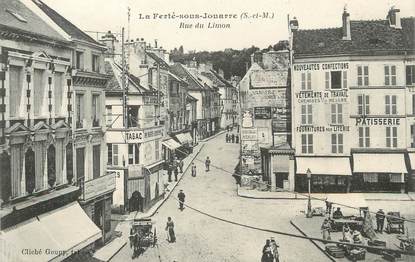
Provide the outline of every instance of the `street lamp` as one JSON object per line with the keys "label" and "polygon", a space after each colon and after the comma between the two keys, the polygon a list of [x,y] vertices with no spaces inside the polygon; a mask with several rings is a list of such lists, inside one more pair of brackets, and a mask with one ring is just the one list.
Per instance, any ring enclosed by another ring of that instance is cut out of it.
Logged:
{"label": "street lamp", "polygon": [[311,218],[312,217],[311,202],[311,177],[312,173],[310,169],[308,168],[306,172],[308,183],[308,196],[307,211],[306,216],[307,218]]}

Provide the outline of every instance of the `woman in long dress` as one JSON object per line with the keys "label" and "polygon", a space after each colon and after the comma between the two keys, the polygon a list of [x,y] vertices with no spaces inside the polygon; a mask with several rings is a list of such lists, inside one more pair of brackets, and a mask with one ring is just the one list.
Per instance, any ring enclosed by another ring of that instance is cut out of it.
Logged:
{"label": "woman in long dress", "polygon": [[330,222],[328,218],[326,218],[323,222],[322,226],[321,227],[322,232],[323,236],[323,239],[326,240],[331,240],[330,232],[331,230],[331,226]]}
{"label": "woman in long dress", "polygon": [[168,231],[169,239],[167,240],[171,243],[175,242],[176,240],[174,229],[174,223],[171,218],[172,217],[168,217],[168,220],[166,226],[166,231]]}

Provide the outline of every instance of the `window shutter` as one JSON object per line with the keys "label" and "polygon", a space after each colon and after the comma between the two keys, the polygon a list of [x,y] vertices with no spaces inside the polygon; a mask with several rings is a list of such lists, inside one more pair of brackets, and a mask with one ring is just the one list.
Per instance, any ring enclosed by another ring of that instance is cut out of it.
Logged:
{"label": "window shutter", "polygon": [[305,77],[306,79],[306,75],[307,74],[303,73],[301,75],[301,90],[305,90],[306,88],[306,81]]}
{"label": "window shutter", "polygon": [[337,120],[338,124],[342,124],[343,122],[343,106],[342,104],[338,104],[337,106],[337,110],[338,118]]}
{"label": "window shutter", "polygon": [[325,87],[326,89],[330,89],[330,72],[325,72]]}
{"label": "window shutter", "polygon": [[389,115],[390,113],[390,97],[391,96],[387,95],[385,97],[385,114]]}
{"label": "window shutter", "polygon": [[343,89],[347,89],[347,71],[343,71],[343,75],[342,73],[343,79]]}
{"label": "window shutter", "polygon": [[390,84],[395,85],[396,85],[396,66],[391,66],[391,81],[392,83]]}
{"label": "window shutter", "polygon": [[311,82],[311,72],[307,72],[307,90],[311,90],[312,89]]}
{"label": "window shutter", "polygon": [[367,94],[365,97],[365,114],[370,114],[370,104],[369,97]]}
{"label": "window shutter", "polygon": [[384,66],[385,83],[385,85],[390,85],[389,72],[389,66]]}

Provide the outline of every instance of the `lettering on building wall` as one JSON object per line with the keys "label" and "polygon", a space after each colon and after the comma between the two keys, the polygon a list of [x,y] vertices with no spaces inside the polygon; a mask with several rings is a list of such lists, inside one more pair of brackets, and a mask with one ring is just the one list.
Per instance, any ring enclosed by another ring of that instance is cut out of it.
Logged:
{"label": "lettering on building wall", "polygon": [[257,128],[242,128],[241,131],[241,140],[245,141],[246,140],[254,140],[256,141],[258,139],[257,134]]}
{"label": "lettering on building wall", "polygon": [[129,131],[125,132],[125,139],[127,143],[139,143],[143,142],[144,134],[144,132],[140,130],[141,131]]}
{"label": "lettering on building wall", "polygon": [[349,93],[348,95],[348,90],[344,89],[342,90],[336,90],[320,91],[314,92],[316,91],[301,91],[296,93],[295,96],[297,98],[297,102],[301,104],[314,103],[323,103],[327,104],[332,103],[345,103],[348,101]]}
{"label": "lettering on building wall", "polygon": [[345,62],[339,62],[335,63],[325,63],[321,64],[317,63],[305,64],[297,64],[293,66],[294,71],[309,71],[328,70],[345,70],[349,69],[349,63]]}
{"label": "lettering on building wall", "polygon": [[350,130],[350,126],[338,125],[335,125],[331,126],[300,126],[296,127],[296,131],[300,133],[306,132],[308,133],[312,132],[312,133],[331,132],[349,132]]}
{"label": "lettering on building wall", "polygon": [[287,103],[286,90],[285,88],[281,89],[277,89],[273,88],[275,89],[264,89],[252,90],[248,90],[248,92],[246,100],[246,107],[249,108],[253,108],[259,105],[263,106],[280,107],[286,107]]}
{"label": "lettering on building wall", "polygon": [[373,117],[375,118],[369,117],[360,117],[356,118],[356,126],[395,126],[400,125],[400,118],[386,118],[378,117],[380,118]]}

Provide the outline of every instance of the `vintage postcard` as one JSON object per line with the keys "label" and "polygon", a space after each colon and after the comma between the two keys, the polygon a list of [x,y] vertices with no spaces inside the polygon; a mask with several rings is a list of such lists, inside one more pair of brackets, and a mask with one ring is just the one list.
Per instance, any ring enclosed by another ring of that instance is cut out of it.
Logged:
{"label": "vintage postcard", "polygon": [[415,261],[415,2],[411,0],[318,0],[312,1],[283,0],[0,0],[0,262],[80,261],[207,262],[350,261]]}

